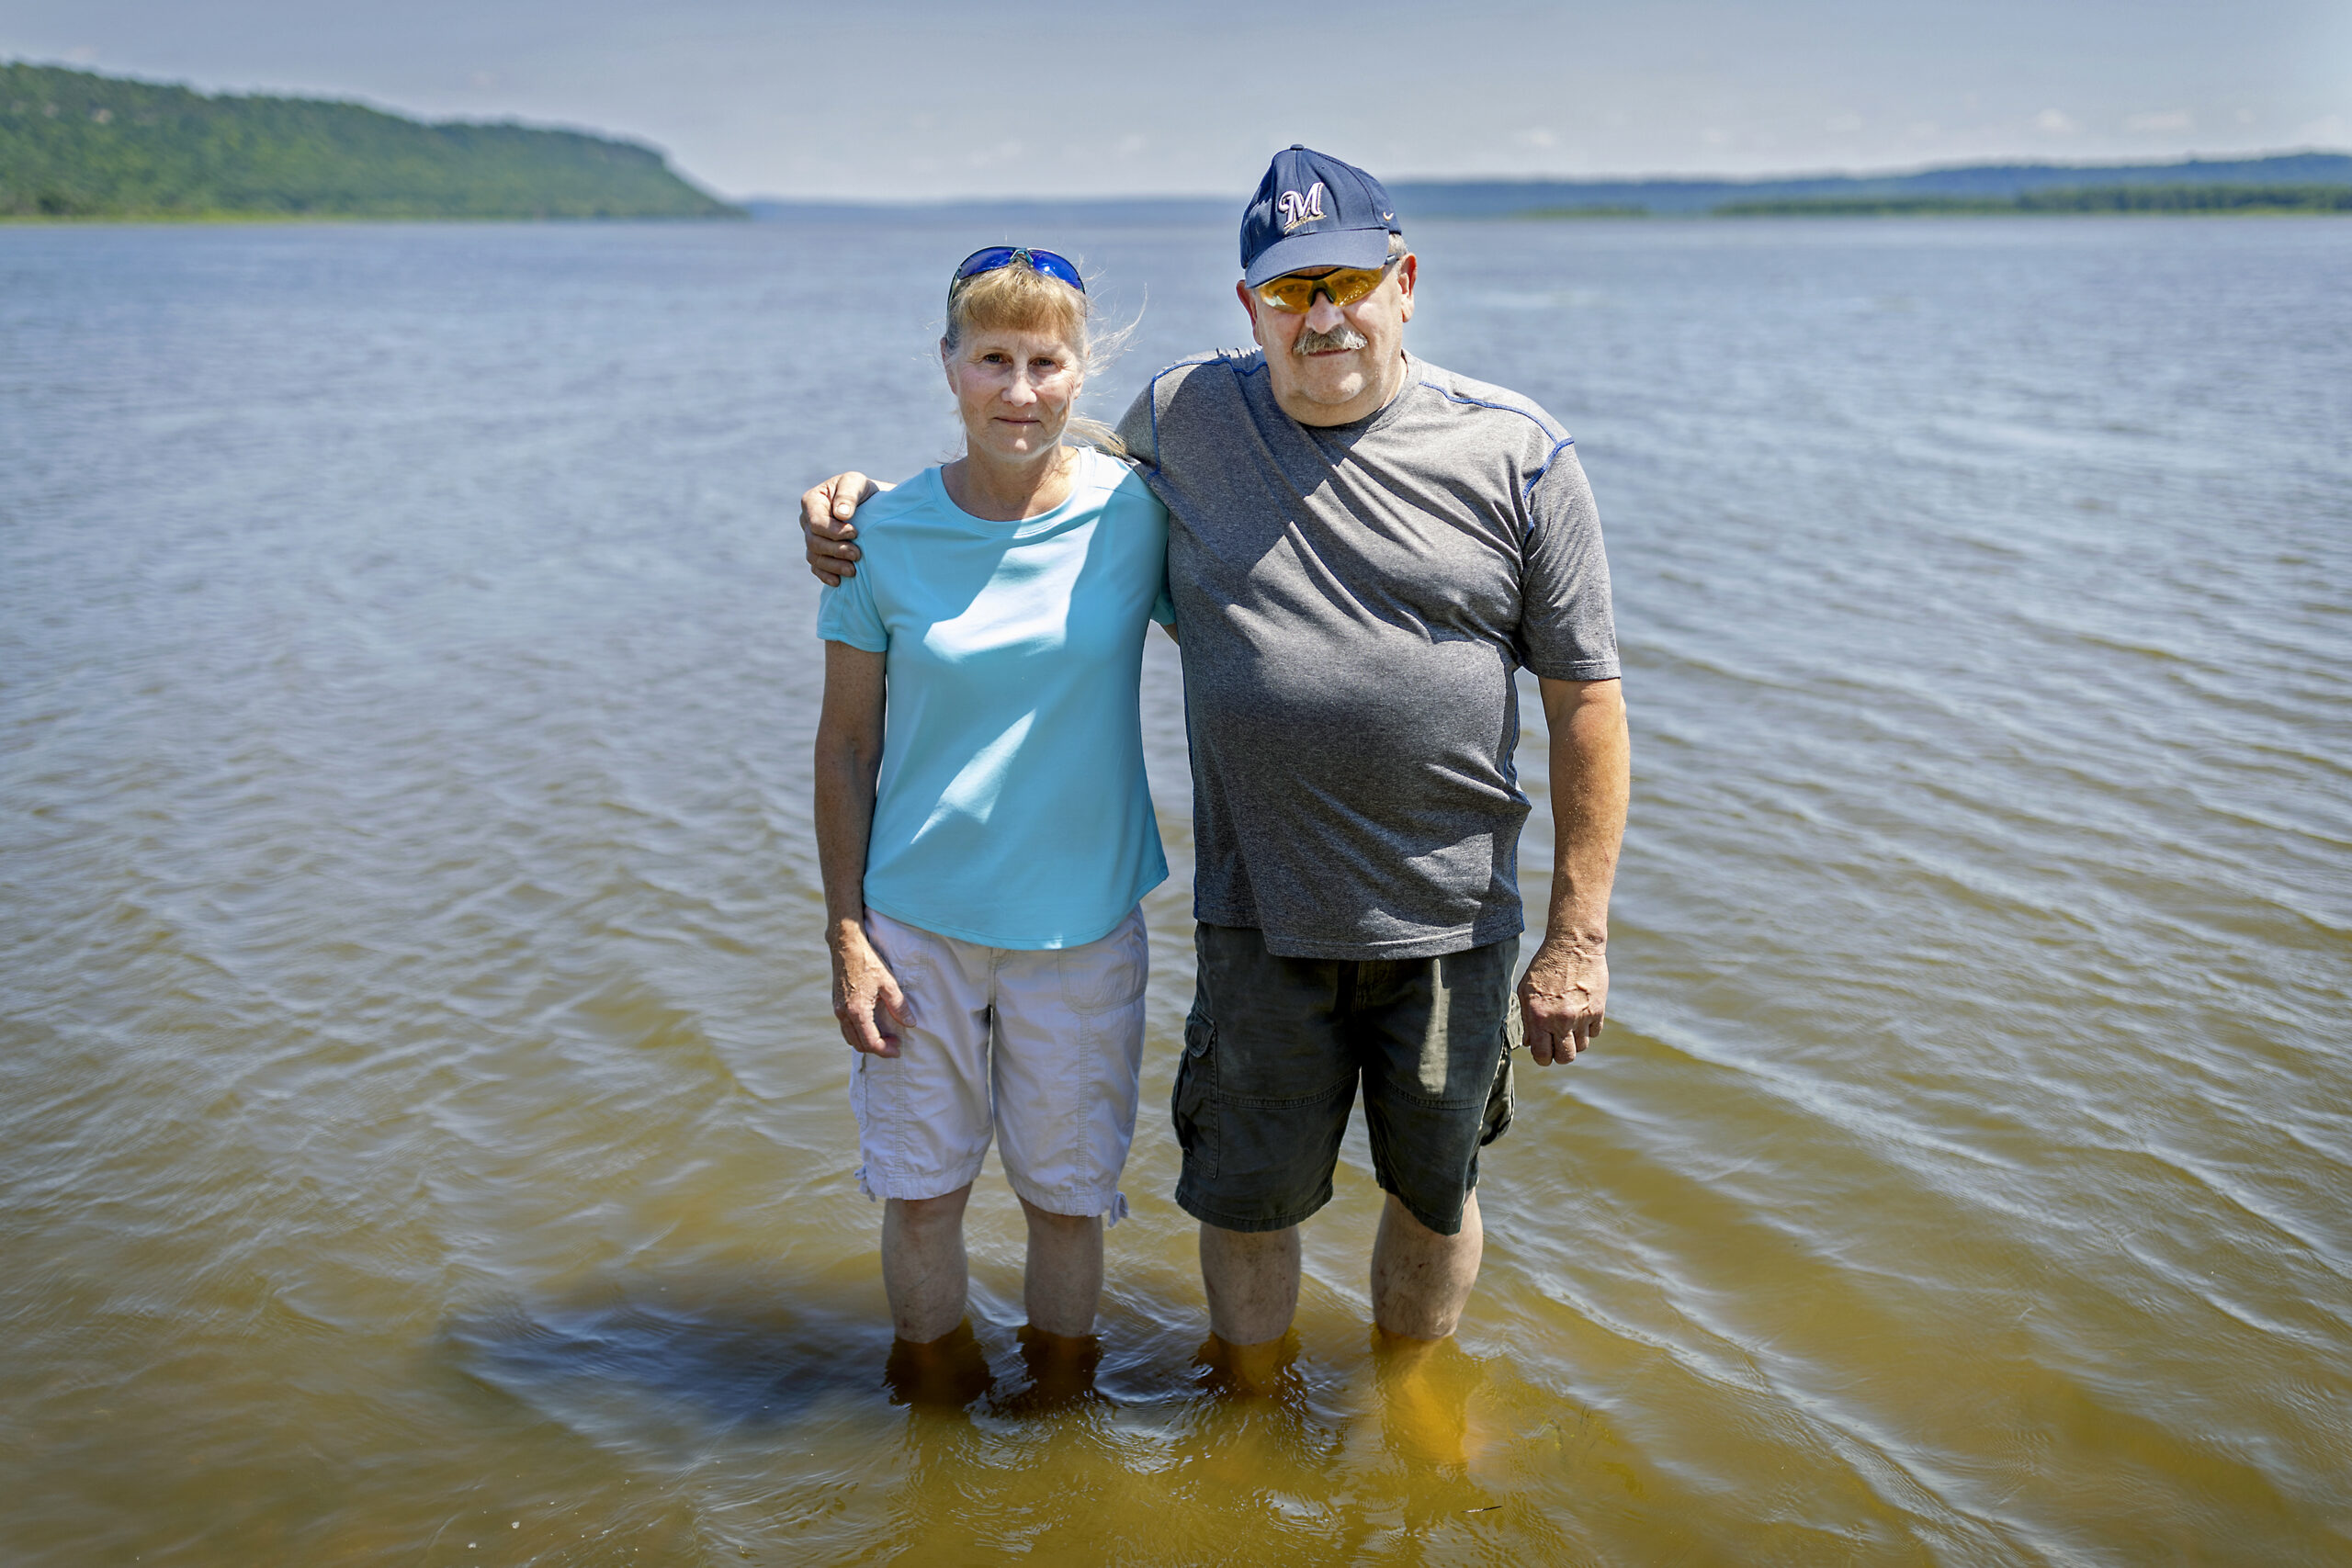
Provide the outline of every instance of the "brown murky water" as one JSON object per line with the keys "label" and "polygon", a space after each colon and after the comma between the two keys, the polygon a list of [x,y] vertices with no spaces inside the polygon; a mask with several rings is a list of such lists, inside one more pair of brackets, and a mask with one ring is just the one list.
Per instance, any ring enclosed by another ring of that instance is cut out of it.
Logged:
{"label": "brown murky water", "polygon": [[[1041,1399],[1018,1350],[1018,1212],[991,1175],[972,1220],[979,1358],[962,1409],[910,1410],[886,1385],[875,1210],[855,1191],[844,1054],[827,1016],[807,804],[814,593],[783,520],[799,486],[840,462],[902,473],[940,454],[949,425],[924,344],[947,265],[996,232],[911,219],[881,227],[0,229],[0,1559],[11,1564],[681,1564],[837,1562],[2310,1563],[2352,1561],[2352,222],[2090,221],[1432,226],[1415,342],[1431,359],[1535,394],[1577,431],[1610,527],[1635,725],[1637,795],[1618,908],[1613,1026],[1589,1062],[1538,1078],[1487,1169],[1488,1266],[1458,1346],[1410,1373],[1374,1358],[1362,1275],[1375,1203],[1360,1138],[1309,1246],[1299,1358],[1280,1398],[1224,1398],[1192,1359],[1204,1325],[1163,1106],[1189,986],[1180,675],[1155,644],[1146,725],[1177,879],[1148,902],[1158,967],[1132,1221],[1112,1232],[1104,1359],[1091,1399]],[[1062,225],[1024,238],[1087,254],[1145,327],[1098,406],[1114,412],[1152,363],[1239,335],[1226,230]]]}

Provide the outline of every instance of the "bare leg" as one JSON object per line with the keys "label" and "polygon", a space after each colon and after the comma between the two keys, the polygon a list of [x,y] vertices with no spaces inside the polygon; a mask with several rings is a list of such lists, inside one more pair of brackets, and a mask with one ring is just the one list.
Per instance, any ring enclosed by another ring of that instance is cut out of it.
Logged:
{"label": "bare leg", "polygon": [[1024,1280],[1024,1301],[1029,1326],[1044,1334],[1067,1340],[1092,1335],[1103,1269],[1102,1224],[1100,1216],[1058,1214],[1021,1200],[1027,1224],[1028,1242]]}
{"label": "bare leg", "polygon": [[882,1247],[883,1276],[896,1335],[901,1340],[917,1346],[944,1338],[962,1322],[966,1307],[967,1269],[962,1226],[970,1184],[931,1200],[888,1200],[885,1205]]}
{"label": "bare leg", "polygon": [[1454,1332],[1475,1284],[1483,1250],[1483,1230],[1476,1192],[1466,1198],[1461,1231],[1452,1237],[1437,1234],[1417,1221],[1394,1194],[1388,1194],[1374,1248],[1371,1279],[1375,1325],[1388,1336],[1428,1340],[1442,1339]]}
{"label": "bare leg", "polygon": [[1296,1227],[1257,1233],[1235,1232],[1204,1223],[1200,1228],[1199,1253],[1212,1332],[1204,1354],[1242,1388],[1262,1392],[1272,1388],[1292,1348],[1286,1335],[1296,1309],[1301,1267],[1300,1235]]}
{"label": "bare leg", "polygon": [[1235,1232],[1204,1223],[1200,1230],[1199,1252],[1212,1332],[1229,1346],[1249,1346],[1278,1339],[1288,1328],[1295,1313],[1300,1280],[1301,1249],[1297,1227],[1266,1232]]}

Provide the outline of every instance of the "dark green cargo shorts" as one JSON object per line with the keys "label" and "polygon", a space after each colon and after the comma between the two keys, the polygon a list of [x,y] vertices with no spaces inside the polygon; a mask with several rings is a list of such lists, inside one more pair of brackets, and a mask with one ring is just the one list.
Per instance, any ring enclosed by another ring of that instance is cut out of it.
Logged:
{"label": "dark green cargo shorts", "polygon": [[1199,924],[1196,993],[1172,1098],[1172,1121],[1184,1156],[1176,1199],[1188,1214],[1238,1233],[1279,1230],[1301,1223],[1330,1200],[1337,1156],[1361,1079],[1376,1179],[1425,1226],[1442,1235],[1458,1234],[1467,1196],[1477,1181],[1478,1150],[1506,1131],[1514,1110],[1510,1053],[1521,1028],[1512,997],[1518,938],[1432,958],[1350,961],[1292,958],[1270,954],[1258,930]]}

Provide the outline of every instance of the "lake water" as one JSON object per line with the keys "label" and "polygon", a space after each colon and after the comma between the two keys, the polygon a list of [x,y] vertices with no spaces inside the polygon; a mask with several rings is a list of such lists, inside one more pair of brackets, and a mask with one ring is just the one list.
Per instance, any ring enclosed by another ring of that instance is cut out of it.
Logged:
{"label": "lake water", "polygon": [[[913,218],[864,226],[0,228],[0,1556],[12,1565],[885,1562],[2326,1563],[2352,1557],[2352,221],[2044,220],[1430,225],[1412,344],[1429,359],[1532,394],[1575,431],[1609,530],[1636,752],[1608,1033],[1584,1063],[1523,1077],[1520,1122],[1486,1161],[1487,1268],[1456,1347],[1412,1382],[1372,1356],[1363,1266],[1377,1204],[1359,1128],[1330,1209],[1310,1224],[1298,1361],[1278,1397],[1227,1398],[1193,1361],[1205,1325],[1164,1109],[1190,986],[1181,674],[1155,638],[1144,716],[1173,880],[1148,901],[1157,965],[1130,1221],[1113,1231],[1097,1398],[1042,1404],[1019,1355],[1019,1216],[991,1162],[973,1211],[974,1314],[989,1379],[962,1410],[894,1402],[871,1205],[855,1190],[846,1055],[828,1013],[807,761],[820,682],[793,498],[836,466],[900,476],[943,455],[952,428],[930,349],[947,267],[997,232]],[[1062,226],[1027,238],[1084,255],[1137,337],[1091,406],[1113,415],[1159,362],[1242,337],[1227,228]],[[1540,909],[1546,846],[1531,834],[1524,873]]]}

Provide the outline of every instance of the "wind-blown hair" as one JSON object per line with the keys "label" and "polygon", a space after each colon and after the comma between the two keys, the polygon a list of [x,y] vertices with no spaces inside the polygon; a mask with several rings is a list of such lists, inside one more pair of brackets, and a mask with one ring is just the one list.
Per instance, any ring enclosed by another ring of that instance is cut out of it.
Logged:
{"label": "wind-blown hair", "polygon": [[[944,350],[952,355],[968,333],[975,331],[1035,332],[1052,334],[1074,350],[1082,385],[1116,358],[1136,328],[1136,321],[1100,334],[1093,332],[1090,297],[1067,284],[1018,262],[963,280],[951,288],[943,339]],[[1127,456],[1124,444],[1110,425],[1072,412],[1063,430],[1067,437],[1122,457]]]}

